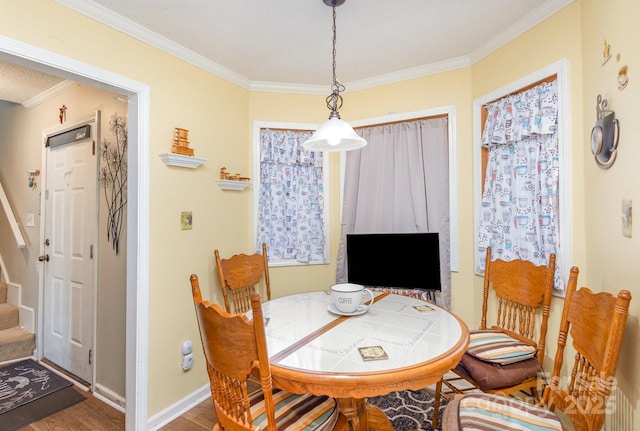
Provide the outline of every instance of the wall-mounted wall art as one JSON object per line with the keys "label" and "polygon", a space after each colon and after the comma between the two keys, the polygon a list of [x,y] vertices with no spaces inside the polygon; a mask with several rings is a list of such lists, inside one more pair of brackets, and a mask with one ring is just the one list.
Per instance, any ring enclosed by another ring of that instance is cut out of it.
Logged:
{"label": "wall-mounted wall art", "polygon": [[119,254],[119,243],[121,230],[126,219],[125,212],[127,201],[127,178],[128,172],[127,163],[128,132],[126,119],[116,112],[112,116],[108,127],[114,137],[115,141],[104,139],[101,146],[100,186],[104,189],[104,194],[107,205],[108,214],[107,219],[107,237],[116,253]]}
{"label": "wall-mounted wall art", "polygon": [[619,138],[619,121],[615,117],[615,112],[611,110],[606,110],[608,101],[598,94],[596,107],[597,117],[596,122],[591,134],[591,150],[599,167],[603,169],[607,169],[611,167],[615,160],[617,155],[617,149]]}

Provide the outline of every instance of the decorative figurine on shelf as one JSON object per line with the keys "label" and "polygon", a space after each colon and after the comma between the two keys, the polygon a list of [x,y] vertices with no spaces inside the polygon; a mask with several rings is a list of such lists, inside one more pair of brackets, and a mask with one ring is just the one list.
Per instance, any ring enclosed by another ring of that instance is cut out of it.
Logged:
{"label": "decorative figurine on shelf", "polygon": [[222,167],[220,171],[220,179],[223,180],[227,180],[229,176],[229,173],[225,170],[227,169],[226,167]]}
{"label": "decorative figurine on shelf", "polygon": [[66,105],[62,105],[59,109],[59,120],[60,124],[63,124],[66,119],[66,112],[67,108]]}
{"label": "decorative figurine on shelf", "polygon": [[175,134],[171,152],[183,155],[194,156],[194,150],[189,147],[188,134],[188,130],[180,128],[175,128]]}
{"label": "decorative figurine on shelf", "polygon": [[222,180],[239,181],[246,181],[246,182],[250,181],[250,177],[242,177],[240,173],[237,173],[234,175],[229,174],[226,170],[227,168],[223,166],[220,171],[220,179]]}

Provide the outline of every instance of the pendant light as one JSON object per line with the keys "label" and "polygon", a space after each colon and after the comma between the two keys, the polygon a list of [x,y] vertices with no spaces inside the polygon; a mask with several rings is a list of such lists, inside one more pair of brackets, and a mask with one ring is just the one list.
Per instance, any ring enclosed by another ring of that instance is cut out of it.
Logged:
{"label": "pendant light", "polygon": [[333,46],[332,55],[333,61],[332,65],[333,77],[333,82],[331,86],[332,93],[326,99],[327,107],[331,112],[328,120],[323,123],[315,132],[310,139],[303,144],[304,148],[310,151],[342,151],[358,149],[367,145],[366,140],[358,135],[348,123],[340,119],[338,110],[342,107],[343,99],[340,93],[345,90],[345,86],[338,82],[336,75],[336,6],[343,4],[345,0],[322,0],[325,4],[332,7],[333,15],[333,38],[332,42]]}

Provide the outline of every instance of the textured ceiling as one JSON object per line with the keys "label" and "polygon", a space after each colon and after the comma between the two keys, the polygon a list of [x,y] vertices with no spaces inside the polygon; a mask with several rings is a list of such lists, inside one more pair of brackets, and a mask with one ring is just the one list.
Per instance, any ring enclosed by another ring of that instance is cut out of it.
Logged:
{"label": "textured ceiling", "polygon": [[[327,89],[332,80],[332,10],[320,0],[194,0],[186,2],[171,0],[54,0],[59,3],[247,88],[301,91]],[[348,0],[336,9],[337,32],[336,65],[338,79],[347,86],[348,91],[471,65],[575,0]],[[60,81],[40,74],[31,75],[22,70],[0,64],[0,98],[22,103],[40,92],[50,84],[54,85]]]}
{"label": "textured ceiling", "polygon": [[23,104],[58,85],[65,80],[63,79],[21,66],[0,60],[0,100]]}

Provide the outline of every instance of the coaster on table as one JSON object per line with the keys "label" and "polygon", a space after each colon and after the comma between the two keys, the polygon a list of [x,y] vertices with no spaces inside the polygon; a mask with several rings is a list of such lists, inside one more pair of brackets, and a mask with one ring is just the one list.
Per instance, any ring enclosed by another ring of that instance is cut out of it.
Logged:
{"label": "coaster on table", "polygon": [[417,305],[413,307],[418,311],[423,312],[431,312],[436,310],[432,307],[428,305]]}
{"label": "coaster on table", "polygon": [[367,347],[359,347],[359,352],[363,360],[366,361],[373,360],[388,359],[387,354],[381,346],[369,346]]}

